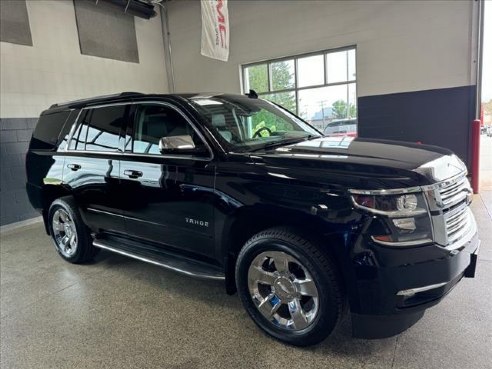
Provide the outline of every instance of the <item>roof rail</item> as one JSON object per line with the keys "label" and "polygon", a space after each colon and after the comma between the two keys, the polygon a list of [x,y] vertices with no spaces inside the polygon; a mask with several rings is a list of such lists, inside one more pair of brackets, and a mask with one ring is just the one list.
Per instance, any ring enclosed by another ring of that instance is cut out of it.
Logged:
{"label": "roof rail", "polygon": [[143,93],[135,92],[123,92],[116,94],[104,95],[88,98],[70,101],[62,103],[56,103],[50,106],[50,109],[58,107],[65,106],[78,105],[91,102],[96,102],[96,101],[112,99],[120,97],[124,97],[144,95]]}

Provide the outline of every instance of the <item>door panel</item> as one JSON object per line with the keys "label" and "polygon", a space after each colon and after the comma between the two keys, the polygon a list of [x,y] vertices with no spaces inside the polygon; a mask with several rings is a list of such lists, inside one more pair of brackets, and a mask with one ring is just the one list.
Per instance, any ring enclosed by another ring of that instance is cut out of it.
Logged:
{"label": "door panel", "polygon": [[136,171],[141,172],[141,176],[134,178],[128,174],[122,176],[121,181],[124,192],[130,194],[126,203],[126,222],[128,234],[148,240],[206,256],[213,256],[214,251],[213,244],[213,187],[214,167],[202,162],[185,161],[160,159],[156,162],[150,158],[140,158],[138,162],[127,160],[122,160],[120,169],[122,173],[130,171]]}
{"label": "door panel", "polygon": [[[184,154],[162,155],[159,149],[159,140],[163,137],[190,135],[196,147],[204,144],[203,138],[195,131],[187,117],[176,108],[168,104],[143,103],[136,106],[134,124],[128,127],[126,140],[125,156],[122,160],[120,170],[122,187],[125,193],[131,194],[126,202],[126,226],[129,234],[186,252],[214,258],[214,213],[213,209],[214,195],[213,191],[215,168],[210,159]],[[206,151],[206,156],[211,156],[211,152]]]}
{"label": "door panel", "polygon": [[[65,183],[69,184],[72,189],[75,198],[77,202],[81,207],[82,215],[89,226],[94,229],[99,229],[120,232],[124,232],[123,210],[120,205],[119,187],[120,183],[119,179],[120,161],[112,159],[93,157],[95,156],[67,156],[64,172]],[[69,167],[73,165],[79,168],[75,170]]]}
{"label": "door panel", "polygon": [[82,110],[80,115],[78,125],[68,145],[66,156],[64,172],[64,183],[70,187],[79,206],[83,217],[89,227],[96,231],[111,231],[121,233],[125,232],[124,211],[121,200],[120,165],[120,158],[123,148],[121,137],[125,129],[129,110],[129,105],[117,105],[105,106]]}

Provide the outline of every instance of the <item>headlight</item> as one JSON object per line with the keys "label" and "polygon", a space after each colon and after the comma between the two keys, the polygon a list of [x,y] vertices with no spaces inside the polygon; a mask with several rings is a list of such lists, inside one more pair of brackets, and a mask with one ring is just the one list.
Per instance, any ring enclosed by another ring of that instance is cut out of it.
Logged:
{"label": "headlight", "polygon": [[391,195],[379,194],[375,195],[369,194],[352,193],[352,198],[356,207],[365,209],[371,212],[378,214],[385,215],[389,217],[397,217],[418,215],[427,213],[427,205],[421,192],[418,193]]}
{"label": "headlight", "polygon": [[388,246],[415,246],[430,243],[433,239],[431,222],[423,192],[401,193],[394,193],[386,194],[385,191],[365,191],[351,190],[352,201],[356,207],[374,214],[380,215],[384,227],[376,234],[370,235],[375,242]]}
{"label": "headlight", "polygon": [[417,209],[418,204],[418,200],[416,195],[412,194],[408,194],[406,195],[402,195],[400,196],[396,199],[397,203],[397,209],[400,211],[413,211]]}

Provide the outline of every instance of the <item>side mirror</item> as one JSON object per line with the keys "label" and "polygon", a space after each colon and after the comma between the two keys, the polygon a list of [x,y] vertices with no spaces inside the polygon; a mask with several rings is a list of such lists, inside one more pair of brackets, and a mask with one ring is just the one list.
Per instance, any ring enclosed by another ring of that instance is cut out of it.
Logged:
{"label": "side mirror", "polygon": [[189,135],[179,135],[175,136],[162,137],[159,142],[159,149],[162,154],[178,154],[199,155],[206,154],[207,150],[203,147],[196,147],[194,143],[193,138]]}
{"label": "side mirror", "polygon": [[166,151],[173,150],[194,149],[195,147],[192,137],[188,135],[181,135],[177,136],[170,136],[161,138],[159,144],[159,148],[161,152]]}

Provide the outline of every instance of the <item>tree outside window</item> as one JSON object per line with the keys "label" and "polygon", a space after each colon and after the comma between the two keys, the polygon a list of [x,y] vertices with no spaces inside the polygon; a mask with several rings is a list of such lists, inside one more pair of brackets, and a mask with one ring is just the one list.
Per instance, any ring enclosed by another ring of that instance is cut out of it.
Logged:
{"label": "tree outside window", "polygon": [[[243,66],[243,84],[246,94],[251,89],[255,90],[260,97],[278,104],[301,117],[322,131],[331,122],[336,120],[357,118],[356,75],[355,47],[342,49],[331,50],[288,58],[257,63]],[[260,128],[264,125],[271,130],[281,129],[282,122],[278,122],[258,114],[252,127]],[[262,134],[267,135],[268,133],[265,129]]]}

